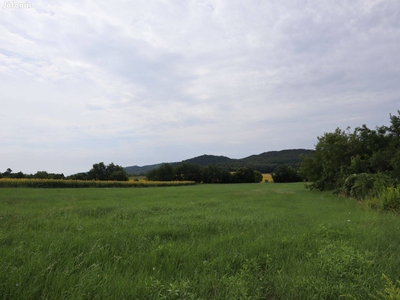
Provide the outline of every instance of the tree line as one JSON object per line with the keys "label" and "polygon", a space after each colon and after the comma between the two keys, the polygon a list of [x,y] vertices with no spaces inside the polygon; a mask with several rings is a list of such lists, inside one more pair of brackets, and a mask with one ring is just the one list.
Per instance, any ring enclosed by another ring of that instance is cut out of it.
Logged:
{"label": "tree line", "polygon": [[9,167],[4,173],[0,173],[0,178],[11,178],[20,179],[24,178],[43,179],[61,179],[84,180],[89,180],[112,181],[128,181],[129,177],[125,170],[120,166],[113,163],[106,165],[102,162],[93,164],[92,168],[87,172],[83,172],[75,174],[68,176],[64,176],[64,174],[50,173],[43,171],[39,171],[34,174],[25,174],[21,172],[13,173]]}
{"label": "tree line", "polygon": [[47,179],[64,179],[66,178],[63,173],[59,174],[55,173],[49,173],[46,171],[38,171],[34,174],[25,174],[22,172],[13,172],[11,168],[7,168],[6,172],[1,173],[0,171],[0,178],[10,178],[21,179],[26,178]]}
{"label": "tree line", "polygon": [[185,162],[177,165],[172,165],[168,163],[162,164],[159,168],[149,171],[146,175],[147,180],[154,181],[194,181],[198,183],[256,183],[262,181],[262,174],[248,167],[243,167],[238,169],[234,172],[230,172],[226,169],[222,169],[214,165],[210,165],[203,167],[196,164],[188,163]]}

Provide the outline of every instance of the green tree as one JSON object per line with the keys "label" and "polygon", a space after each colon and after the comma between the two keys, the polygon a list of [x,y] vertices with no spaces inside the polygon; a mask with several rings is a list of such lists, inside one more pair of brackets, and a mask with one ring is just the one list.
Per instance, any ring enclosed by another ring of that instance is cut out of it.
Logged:
{"label": "green tree", "polygon": [[[332,133],[326,133],[322,136],[317,138],[318,142],[313,152],[308,156],[301,156],[302,161],[300,167],[300,172],[304,178],[312,182],[310,186],[313,189],[343,191],[354,191],[351,193],[363,196],[369,194],[371,187],[375,186],[373,181],[378,178],[385,178],[386,174],[396,182],[400,182],[400,111],[398,111],[398,116],[390,115],[390,119],[391,125],[388,127],[384,126],[378,127],[374,130],[369,129],[364,125],[358,127],[351,133],[348,128],[345,132],[338,128]],[[368,174],[382,174],[382,176],[368,176]]]}
{"label": "green tree", "polygon": [[262,174],[258,171],[254,170],[254,182],[256,183],[260,183],[263,179],[263,178]]}
{"label": "green tree", "polygon": [[313,181],[312,188],[316,188],[322,190],[330,190],[337,187],[339,181],[343,179],[343,172],[347,172],[347,170],[350,165],[352,154],[348,134],[338,128],[332,133],[325,133],[322,137],[317,137],[318,141],[315,149],[310,156],[302,157],[303,160],[301,165],[300,174],[305,178],[311,181]]}
{"label": "green tree", "polygon": [[146,179],[150,181],[158,181],[158,169],[153,169],[149,171],[146,174]]}
{"label": "green tree", "polygon": [[103,161],[99,163],[93,164],[93,165],[92,169],[88,172],[88,179],[91,180],[107,180],[107,168]]}
{"label": "green tree", "polygon": [[204,167],[202,171],[202,182],[205,183],[220,183],[222,179],[221,176],[221,171],[217,166],[213,165],[209,165],[205,167]]}
{"label": "green tree", "polygon": [[90,179],[88,177],[88,173],[83,172],[79,172],[81,173],[74,174],[67,177],[68,179],[79,180],[86,180]]}
{"label": "green tree", "polygon": [[294,168],[288,165],[282,165],[277,167],[272,175],[273,181],[276,183],[280,183],[299,182],[303,180],[302,178]]}
{"label": "green tree", "polygon": [[[125,170],[120,166],[113,163],[110,163],[110,164],[106,166],[103,162],[99,162],[101,163],[94,164],[92,168],[87,174],[87,179],[92,180],[107,180],[128,181],[129,177]],[[82,177],[84,177],[83,174]]]}
{"label": "green tree", "polygon": [[199,165],[185,162],[180,164],[174,168],[175,179],[177,180],[190,181],[201,182],[202,172],[201,173],[201,168]]}
{"label": "green tree", "polygon": [[172,166],[168,163],[164,163],[159,167],[158,172],[159,179],[157,180],[164,181],[173,181],[174,179],[174,171]]}
{"label": "green tree", "polygon": [[44,171],[37,171],[33,176],[34,178],[43,179],[49,179],[50,177],[48,172]]}
{"label": "green tree", "polygon": [[12,172],[11,168],[7,168],[7,170],[1,175],[6,178],[8,177],[11,177],[12,176]]}
{"label": "green tree", "polygon": [[121,169],[115,170],[108,176],[108,180],[121,181],[129,181],[129,177],[125,170],[121,167],[119,168]]}
{"label": "green tree", "polygon": [[128,181],[129,179],[129,177],[125,170],[120,166],[113,163],[110,163],[106,168],[106,174],[107,180],[124,181]]}
{"label": "green tree", "polygon": [[230,183],[232,179],[232,175],[231,174],[228,170],[224,169],[222,169],[220,173],[220,179],[219,183]]}
{"label": "green tree", "polygon": [[262,177],[261,173],[257,172],[257,173],[252,169],[248,167],[240,167],[232,176],[232,182],[235,183],[251,183],[260,182],[262,181]]}
{"label": "green tree", "polygon": [[400,182],[400,111],[398,111],[398,116],[390,115],[390,119],[391,123],[390,127],[388,129],[389,148],[389,152],[390,152],[392,157],[390,161],[391,171],[390,169],[392,176],[397,180],[395,181]]}
{"label": "green tree", "polygon": [[174,170],[172,166],[168,163],[163,163],[159,168],[151,170],[146,174],[146,178],[149,180],[154,181],[173,181],[174,179]]}

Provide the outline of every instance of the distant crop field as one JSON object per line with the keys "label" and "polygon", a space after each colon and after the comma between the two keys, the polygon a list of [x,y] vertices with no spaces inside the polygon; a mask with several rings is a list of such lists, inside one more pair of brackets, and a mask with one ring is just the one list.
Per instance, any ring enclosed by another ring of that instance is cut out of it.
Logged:
{"label": "distant crop field", "polygon": [[262,181],[265,182],[273,182],[273,179],[271,174],[262,174],[263,178]]}
{"label": "distant crop field", "polygon": [[147,181],[146,178],[146,176],[142,175],[130,175],[129,178],[130,181]]}
{"label": "distant crop field", "polygon": [[87,188],[58,188],[54,189],[0,188],[0,299],[340,299],[367,299],[374,295],[386,295],[385,287],[392,285],[394,292],[398,287],[400,261],[399,216],[364,210],[352,200],[335,196],[330,193],[312,192],[304,188],[302,184],[250,184],[204,185],[178,187],[120,188],[101,189]]}

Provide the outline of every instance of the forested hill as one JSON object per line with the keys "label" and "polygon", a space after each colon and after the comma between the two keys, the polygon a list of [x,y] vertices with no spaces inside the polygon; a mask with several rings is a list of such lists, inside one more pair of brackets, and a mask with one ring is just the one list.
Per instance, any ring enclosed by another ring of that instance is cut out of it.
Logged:
{"label": "forested hill", "polygon": [[256,155],[254,155],[222,164],[221,163],[221,167],[227,168],[231,170],[246,166],[256,170],[262,173],[272,173],[277,166],[282,165],[289,165],[295,167],[300,161],[300,154],[309,155],[312,150],[302,149],[287,149],[289,150],[273,151],[266,152]]}
{"label": "forested hill", "polygon": [[182,161],[183,162],[195,164],[202,166],[214,165],[227,164],[237,161],[236,159],[232,159],[228,157],[224,156],[207,155],[205,154],[200,156]]}
{"label": "forested hill", "polygon": [[254,165],[254,166],[266,164],[269,165],[280,165],[285,164],[294,166],[300,162],[300,158],[299,158],[301,154],[308,155],[310,154],[312,150],[300,149],[289,149],[291,150],[271,151],[262,153],[258,155],[254,155],[241,159],[240,162],[242,162],[249,166],[250,165]]}
{"label": "forested hill", "polygon": [[161,166],[162,164],[160,163],[158,164],[149,165],[141,166],[137,166],[137,165],[125,167],[124,166],[124,170],[129,174],[139,175],[143,174],[143,175],[147,173],[149,171],[157,168]]}
{"label": "forested hill", "polygon": [[[183,162],[196,164],[201,166],[214,165],[224,169],[232,170],[236,170],[237,168],[246,166],[261,172],[264,173],[271,173],[278,166],[284,164],[294,166],[300,162],[299,156],[302,154],[309,155],[312,150],[302,149],[290,149],[286,150],[265,152],[257,155],[253,155],[240,159],[233,159],[225,156],[203,155],[182,161]],[[132,166],[123,168],[129,174],[144,174],[153,169],[157,168],[162,164],[149,165],[140,167],[141,166]],[[182,162],[172,162],[171,165],[175,165]]]}

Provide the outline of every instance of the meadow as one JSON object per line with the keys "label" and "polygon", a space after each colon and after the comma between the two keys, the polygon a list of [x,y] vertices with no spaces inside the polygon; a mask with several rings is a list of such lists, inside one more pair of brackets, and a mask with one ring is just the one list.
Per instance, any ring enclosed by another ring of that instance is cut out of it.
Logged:
{"label": "meadow", "polygon": [[303,184],[262,184],[197,185],[174,187],[125,188],[70,188],[66,189],[0,188],[0,299],[370,299],[399,299],[400,259],[400,219],[397,215],[364,209],[353,200],[324,192],[313,192],[305,189]]}

